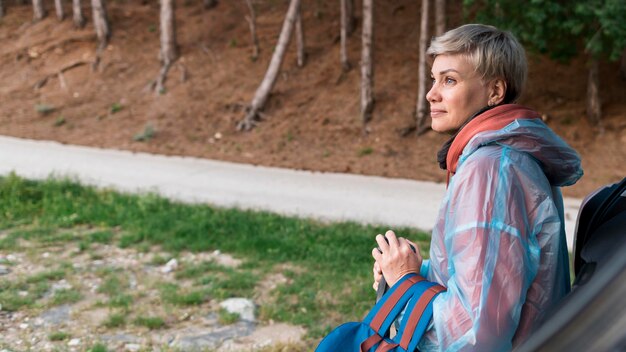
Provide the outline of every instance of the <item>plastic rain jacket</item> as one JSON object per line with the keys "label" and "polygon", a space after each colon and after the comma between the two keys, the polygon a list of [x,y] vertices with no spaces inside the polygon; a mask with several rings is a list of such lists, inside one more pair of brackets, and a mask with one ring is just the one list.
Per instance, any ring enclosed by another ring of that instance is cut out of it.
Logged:
{"label": "plastic rain jacket", "polygon": [[430,328],[418,347],[420,351],[508,351],[527,336],[542,313],[550,309],[570,291],[569,267],[564,224],[564,214],[560,187],[573,184],[582,176],[581,162],[577,153],[555,134],[539,119],[514,120],[501,130],[480,132],[474,136],[464,148],[458,162],[457,172],[452,178],[440,209],[438,222],[433,230],[429,261],[424,261],[420,274],[447,287],[447,291],[439,295],[434,302],[434,315]]}

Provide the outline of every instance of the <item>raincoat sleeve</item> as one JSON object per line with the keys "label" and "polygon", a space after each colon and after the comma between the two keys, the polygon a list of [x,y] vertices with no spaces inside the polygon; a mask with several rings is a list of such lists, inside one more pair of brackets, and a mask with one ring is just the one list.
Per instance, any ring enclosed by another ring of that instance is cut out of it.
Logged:
{"label": "raincoat sleeve", "polygon": [[[544,196],[539,190],[550,187],[538,166],[536,170],[522,170],[506,155],[507,149],[496,148],[490,152],[503,153],[492,158],[477,156],[467,160],[454,177],[447,194],[447,206],[441,210],[445,220],[441,246],[443,253],[430,253],[441,257],[441,265],[449,272],[449,279],[441,283],[447,287],[447,291],[439,295],[434,302],[433,328],[428,332],[431,336],[420,344],[420,350],[463,351],[510,351],[527,292],[537,273],[540,259],[539,247],[532,232],[537,227],[531,215]],[[435,281],[437,275],[429,269],[429,279]],[[487,147],[475,154],[489,152]]]}

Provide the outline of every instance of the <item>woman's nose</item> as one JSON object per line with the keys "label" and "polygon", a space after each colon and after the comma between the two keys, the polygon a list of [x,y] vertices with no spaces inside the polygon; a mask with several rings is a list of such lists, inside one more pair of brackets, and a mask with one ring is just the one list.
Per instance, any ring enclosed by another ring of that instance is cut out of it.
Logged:
{"label": "woman's nose", "polygon": [[427,101],[432,102],[437,100],[439,96],[436,86],[436,84],[433,84],[429,91],[427,92],[426,97]]}

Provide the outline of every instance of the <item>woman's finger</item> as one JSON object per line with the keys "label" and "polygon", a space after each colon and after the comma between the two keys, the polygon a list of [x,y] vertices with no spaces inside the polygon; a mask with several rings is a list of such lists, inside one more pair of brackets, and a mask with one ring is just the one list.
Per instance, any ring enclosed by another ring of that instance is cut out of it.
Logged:
{"label": "woman's finger", "polygon": [[420,258],[422,258],[421,251],[420,253],[419,246],[417,244],[410,240],[406,239],[407,242],[413,247],[415,252],[417,253]]}
{"label": "woman's finger", "polygon": [[385,234],[385,236],[383,236],[387,239],[390,248],[397,248],[399,244],[398,240],[395,234],[392,230],[388,230]]}
{"label": "woman's finger", "polygon": [[378,245],[378,246],[382,252],[387,252],[389,249],[389,244],[384,236],[380,234],[379,233],[376,237],[376,241]]}

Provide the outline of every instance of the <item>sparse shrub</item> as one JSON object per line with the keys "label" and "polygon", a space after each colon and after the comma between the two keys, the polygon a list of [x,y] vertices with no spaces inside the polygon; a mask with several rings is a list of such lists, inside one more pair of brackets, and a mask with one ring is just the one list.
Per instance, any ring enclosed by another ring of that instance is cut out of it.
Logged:
{"label": "sparse shrub", "polygon": [[152,124],[151,123],[147,123],[144,127],[143,131],[140,132],[136,134],[133,138],[134,141],[139,141],[141,142],[148,141],[153,138],[156,132]]}
{"label": "sparse shrub", "polygon": [[43,115],[46,115],[50,113],[55,111],[56,109],[54,106],[46,104],[36,104],[35,107],[36,112],[37,112]]}
{"label": "sparse shrub", "polygon": [[369,147],[365,147],[358,151],[358,156],[361,157],[372,154],[374,152],[373,148]]}
{"label": "sparse shrub", "polygon": [[66,122],[66,120],[64,116],[58,116],[54,123],[54,126],[57,127],[64,125]]}
{"label": "sparse shrub", "polygon": [[121,111],[123,108],[123,106],[119,103],[115,102],[117,103],[113,103],[110,108],[110,113],[113,114],[114,114]]}

